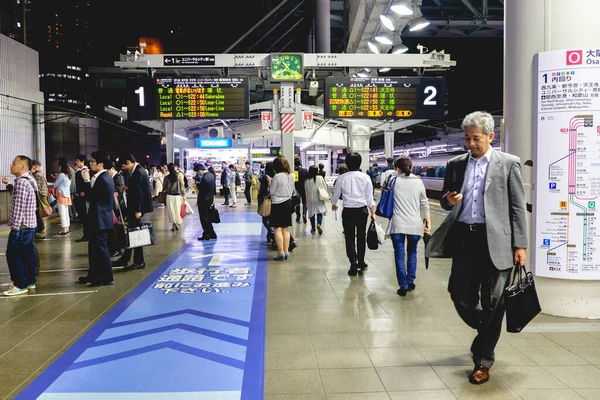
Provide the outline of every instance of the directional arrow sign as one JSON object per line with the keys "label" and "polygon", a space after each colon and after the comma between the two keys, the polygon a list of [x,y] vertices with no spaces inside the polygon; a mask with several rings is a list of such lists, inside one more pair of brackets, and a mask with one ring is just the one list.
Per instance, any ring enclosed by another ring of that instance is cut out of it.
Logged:
{"label": "directional arrow sign", "polygon": [[195,259],[200,259],[208,257],[212,257],[208,264],[208,266],[214,266],[221,265],[222,260],[223,258],[223,254],[219,253],[217,254],[207,254],[193,257],[192,259],[197,260]]}

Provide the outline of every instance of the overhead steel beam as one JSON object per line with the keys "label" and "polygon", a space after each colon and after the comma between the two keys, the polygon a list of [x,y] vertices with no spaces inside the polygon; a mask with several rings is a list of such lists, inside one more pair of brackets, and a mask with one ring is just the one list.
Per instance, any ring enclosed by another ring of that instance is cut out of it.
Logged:
{"label": "overhead steel beam", "polygon": [[284,0],[267,14],[258,22],[252,27],[243,35],[235,42],[224,51],[223,53],[227,53],[230,51],[241,42],[252,32],[257,28],[265,21],[271,17],[275,12],[289,1],[290,0]]}
{"label": "overhead steel beam", "polygon": [[482,0],[482,13],[484,17],[487,17],[488,15],[488,9],[489,7],[488,0]]}
{"label": "overhead steel beam", "polygon": [[469,0],[461,0],[462,3],[477,17],[481,17],[481,15],[477,9],[471,4]]}
{"label": "overhead steel beam", "polygon": [[[279,41],[285,37],[299,25],[304,19],[304,17],[303,17],[299,20],[282,35],[274,42],[269,46],[266,51],[270,51]],[[295,38],[291,40],[293,41]]]}
{"label": "overhead steel beam", "polygon": [[297,5],[282,18],[264,35],[257,41],[250,46],[247,50],[249,52],[257,45],[261,42],[278,27],[282,24],[283,21],[287,20],[287,18],[295,12],[300,6],[304,4],[304,1],[300,1]]}
{"label": "overhead steel beam", "polygon": [[[449,54],[403,54],[399,55],[389,54],[323,53],[305,53],[304,58],[304,68],[326,69],[347,68],[362,68],[366,67],[379,68],[387,67],[394,68],[448,68],[456,65],[456,61],[452,61]],[[114,66],[126,69],[133,69],[132,73],[136,73],[140,69],[193,69],[199,71],[220,68],[240,68],[244,69],[259,68],[269,69],[270,65],[270,53],[253,53],[249,54],[214,54],[214,65],[209,66],[189,65],[164,65],[164,57],[172,57],[176,55],[158,54],[146,54],[140,57],[135,61],[115,61]],[[206,55],[183,54],[176,57],[187,58],[193,58],[206,57]],[[470,25],[476,25],[472,20]],[[442,23],[447,24],[448,20]],[[499,21],[489,21],[493,22],[503,22]]]}

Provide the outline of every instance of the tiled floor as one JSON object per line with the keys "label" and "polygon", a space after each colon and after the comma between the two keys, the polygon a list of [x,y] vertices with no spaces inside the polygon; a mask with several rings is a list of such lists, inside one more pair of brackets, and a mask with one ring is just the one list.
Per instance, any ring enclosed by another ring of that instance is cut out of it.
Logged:
{"label": "tiled floor", "polygon": [[[502,399],[600,399],[600,331],[595,323],[540,315],[529,328],[531,332],[516,334],[502,333],[490,382],[481,386],[469,385],[467,375],[472,369],[468,348],[475,333],[458,318],[445,289],[450,267],[448,260],[431,260],[430,270],[425,270],[420,246],[416,290],[404,298],[397,297],[391,243],[368,253],[369,270],[362,276],[349,278],[340,223],[329,216],[325,219],[323,236],[309,234],[309,225],[295,224],[292,231],[299,245],[287,262],[268,262],[265,391],[267,400],[291,400]],[[0,299],[0,398],[12,398],[117,302],[182,245],[185,239],[196,234],[199,227],[196,215],[186,221],[180,233],[170,233],[164,208],[153,213],[158,243],[146,252],[147,270],[115,274],[115,286],[91,290],[73,283],[87,264],[86,244],[75,244],[79,231],[68,238],[53,238],[39,245],[43,268],[36,294],[17,299]],[[0,285],[9,282],[4,255],[0,254]],[[434,207],[434,226],[439,225],[444,213]],[[0,253],[5,248],[6,237],[0,235]]]}
{"label": "tiled floor", "polygon": [[[449,298],[446,285],[449,274],[449,260],[431,260],[429,269],[425,270],[422,243],[419,249],[419,264],[415,291],[402,298],[396,295],[397,286],[393,264],[393,250],[390,242],[375,251],[368,251],[369,270],[362,276],[352,277],[347,276],[348,266],[340,223],[326,217],[323,236],[311,235],[306,225],[298,224],[292,228],[299,245],[288,262],[268,264],[265,391],[267,400],[363,400],[528,399],[600,399],[600,333],[596,324],[541,315],[530,326],[533,333],[503,334],[497,349],[497,362],[492,371],[492,380],[481,386],[470,385],[467,378],[472,366],[469,349],[474,333],[457,315]],[[433,224],[438,226],[445,213],[433,206]],[[584,326],[585,332],[564,332],[574,323]]]}

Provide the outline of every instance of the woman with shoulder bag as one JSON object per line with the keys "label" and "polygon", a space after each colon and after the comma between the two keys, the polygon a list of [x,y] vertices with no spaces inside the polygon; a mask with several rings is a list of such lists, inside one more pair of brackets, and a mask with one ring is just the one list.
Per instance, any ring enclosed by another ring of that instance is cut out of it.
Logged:
{"label": "woman with shoulder bag", "polygon": [[185,199],[185,191],[183,182],[173,163],[169,163],[168,168],[169,174],[163,178],[163,191],[166,195],[167,214],[172,225],[171,231],[178,231],[182,222],[181,209]]}
{"label": "woman with shoulder bag", "polygon": [[292,214],[294,210],[292,204],[292,197],[294,190],[294,186],[295,178],[288,160],[283,156],[279,156],[273,160],[273,168],[275,173],[270,186],[271,203],[272,202],[270,218],[270,226],[274,228],[274,234],[278,252],[278,256],[273,259],[279,261],[287,260],[289,256],[288,250],[290,245],[290,237],[289,228],[292,224]]}
{"label": "woman with shoulder bag", "polygon": [[308,209],[308,215],[311,225],[311,233],[315,233],[315,215],[316,217],[316,229],[321,236],[323,234],[322,225],[323,215],[327,210],[327,206],[320,193],[321,188],[326,188],[324,178],[319,173],[318,167],[315,164],[309,167],[307,178],[305,184],[306,201]]}

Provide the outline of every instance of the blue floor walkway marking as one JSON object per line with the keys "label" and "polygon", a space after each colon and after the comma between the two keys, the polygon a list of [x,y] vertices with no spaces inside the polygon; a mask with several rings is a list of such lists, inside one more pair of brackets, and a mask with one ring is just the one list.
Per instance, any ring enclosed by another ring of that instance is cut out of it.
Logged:
{"label": "blue floor walkway marking", "polygon": [[215,226],[219,240],[199,243],[194,237],[118,304],[33,382],[18,395],[17,399],[65,400],[122,399],[258,400],[263,398],[267,247],[264,243],[260,217],[255,213],[226,212],[221,215],[221,224]]}

